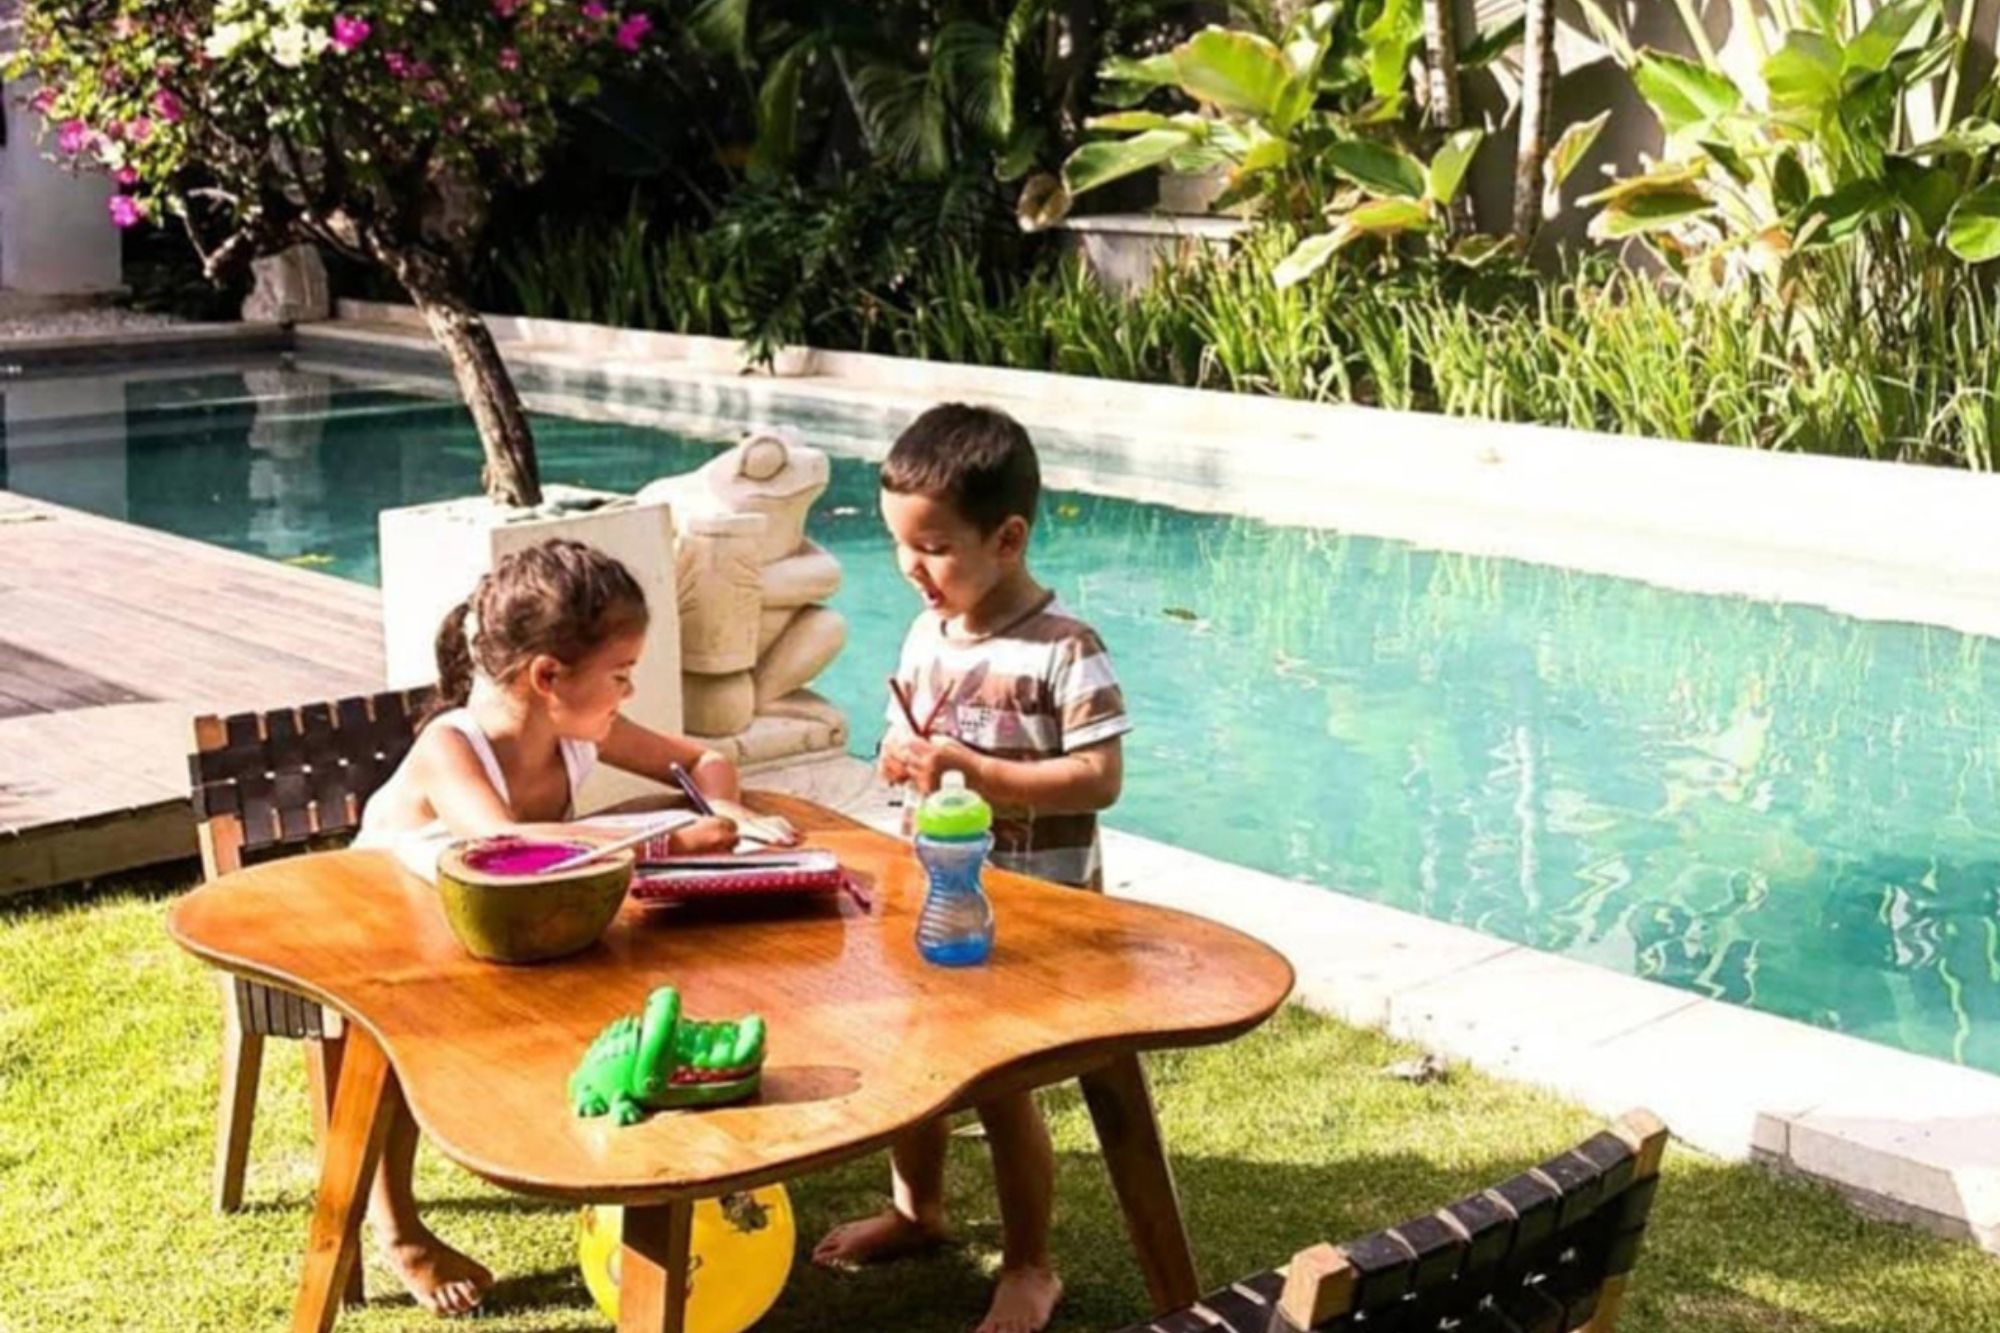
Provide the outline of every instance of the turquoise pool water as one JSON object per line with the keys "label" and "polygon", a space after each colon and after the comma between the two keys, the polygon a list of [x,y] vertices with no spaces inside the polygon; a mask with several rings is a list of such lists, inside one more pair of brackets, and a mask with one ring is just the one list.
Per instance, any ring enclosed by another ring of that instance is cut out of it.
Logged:
{"label": "turquoise pool water", "polygon": [[[1574,572],[1075,494],[1049,495],[1035,541],[1036,567],[1110,642],[1138,722],[1115,827],[1888,1044],[2000,1071],[2000,644],[1936,629],[1866,623],[1802,607],[1698,596]],[[469,491],[480,459],[466,416],[454,407],[340,383],[257,404],[279,381],[232,374],[136,382],[91,415],[24,425],[11,387],[4,485],[203,540],[374,582],[376,510]],[[879,732],[882,680],[917,603],[898,578],[874,510],[873,467],[843,458],[812,532],[843,559],[852,644],[819,687],[849,711],[863,753]],[[653,430],[549,418],[538,423],[547,478],[621,490],[697,464],[714,445]]]}

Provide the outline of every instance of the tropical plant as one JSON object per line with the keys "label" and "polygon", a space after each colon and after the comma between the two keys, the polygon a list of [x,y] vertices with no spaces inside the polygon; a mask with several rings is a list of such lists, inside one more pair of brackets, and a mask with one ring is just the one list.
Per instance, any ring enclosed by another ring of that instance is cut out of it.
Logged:
{"label": "tropical plant", "polygon": [[[1106,62],[1104,80],[1130,103],[1167,88],[1196,108],[1177,111],[1130,109],[1094,118],[1090,127],[1126,136],[1083,144],[1066,162],[1059,177],[1036,178],[1023,193],[1020,210],[1025,225],[1046,226],[1065,215],[1077,196],[1152,166],[1191,170],[1220,164],[1230,171],[1224,202],[1247,203],[1262,219],[1291,225],[1304,235],[1293,255],[1275,270],[1282,283],[1298,281],[1359,240],[1379,241],[1386,255],[1401,236],[1444,237],[1455,231],[1454,208],[1484,132],[1458,128],[1440,135],[1410,114],[1413,58],[1426,41],[1439,42],[1449,30],[1436,10],[1427,19],[1414,0],[1368,0],[1351,7],[1322,2],[1300,10],[1276,33],[1209,27],[1163,55]],[[1509,25],[1454,53],[1449,66],[1479,67],[1498,57],[1519,33],[1518,25]],[[1426,79],[1430,121],[1455,117],[1454,79],[1445,81]],[[1453,250],[1458,258],[1477,263],[1491,256],[1493,246],[1474,240]]]}
{"label": "tropical plant", "polygon": [[731,54],[756,85],[757,137],[749,164],[764,179],[805,173],[851,126],[873,162],[897,173],[935,179],[975,157],[991,161],[1001,179],[1019,179],[1045,149],[1049,121],[1047,97],[1062,98],[1073,71],[1049,53],[1073,48],[1077,6],[1052,0],[988,0],[984,3],[899,0],[872,6],[815,4],[805,0],[700,0],[688,22],[712,48]]}
{"label": "tropical plant", "polygon": [[466,292],[465,260],[493,185],[534,176],[556,132],[556,109],[590,95],[604,69],[636,62],[652,18],[555,0],[377,0],[352,10],[327,0],[24,0],[18,49],[6,77],[34,80],[33,107],[57,127],[56,150],[63,160],[113,173],[110,219],[123,227],[173,216],[185,226],[211,276],[306,240],[389,271],[409,294],[448,358],[480,431],[489,494],[500,503],[529,506],[541,499],[532,436],[513,383]]}
{"label": "tropical plant", "polygon": [[[1766,54],[1756,84],[1740,86],[1703,43],[1697,59],[1654,50],[1624,51],[1636,83],[1667,136],[1667,156],[1586,200],[1600,206],[1592,234],[1611,241],[1637,237],[1681,273],[1710,279],[1745,270],[1774,278],[1789,273],[1793,256],[1853,239],[1865,243],[1889,264],[1896,248],[1947,253],[1972,264],[2000,257],[2000,184],[1991,177],[1991,154],[2000,143],[1993,85],[1978,91],[1964,115],[1957,112],[1969,44],[1949,22],[1942,0],[1886,0],[1864,15],[1844,0],[1818,0],[1786,9],[1791,21],[1781,33],[1751,27]],[[1934,132],[1921,131],[1907,109],[1922,102],[1942,108],[1943,122]],[[1616,36],[1616,28],[1593,0],[1585,0],[1596,26]]]}
{"label": "tropical plant", "polygon": [[[1325,2],[1303,9],[1276,35],[1210,26],[1165,53],[1138,59],[1114,56],[1100,70],[1108,101],[1125,109],[1090,119],[1088,128],[1124,135],[1083,144],[1068,157],[1058,177],[1038,177],[1022,195],[1023,224],[1039,227],[1061,220],[1077,197],[1128,176],[1159,166],[1191,171],[1226,165],[1231,172],[1225,201],[1256,199],[1264,216],[1297,222],[1313,215],[1333,193],[1338,179],[1322,165],[1322,150],[1365,125],[1393,121],[1401,108],[1405,67],[1418,35],[1409,6],[1392,0],[1390,17],[1407,14],[1412,23],[1376,22],[1357,30],[1354,12]],[[1195,109],[1169,112],[1140,109],[1138,104],[1167,89]],[[1359,69],[1342,48],[1362,42],[1369,57]]]}

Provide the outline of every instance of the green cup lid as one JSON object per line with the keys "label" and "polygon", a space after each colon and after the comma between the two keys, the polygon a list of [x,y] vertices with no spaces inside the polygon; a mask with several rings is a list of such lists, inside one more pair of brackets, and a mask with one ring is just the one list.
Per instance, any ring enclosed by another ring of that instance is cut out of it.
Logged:
{"label": "green cup lid", "polygon": [[940,838],[974,838],[987,832],[992,827],[993,815],[991,808],[983,798],[966,787],[964,774],[954,770],[946,773],[935,791],[923,801],[916,812],[915,825],[919,835]]}

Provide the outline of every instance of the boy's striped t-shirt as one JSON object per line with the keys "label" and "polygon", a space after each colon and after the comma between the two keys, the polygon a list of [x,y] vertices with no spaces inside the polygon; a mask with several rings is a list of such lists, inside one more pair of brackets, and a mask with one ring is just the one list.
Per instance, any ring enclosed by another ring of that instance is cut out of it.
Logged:
{"label": "boy's striped t-shirt", "polygon": [[[1089,625],[1072,615],[1052,596],[1017,621],[979,639],[947,633],[944,616],[927,611],[919,615],[904,642],[897,676],[911,690],[913,710],[920,724],[937,712],[931,735],[954,738],[973,749],[1007,760],[1047,760],[1122,736],[1132,727],[1103,641]],[[993,861],[1003,868],[1070,885],[1095,885],[1099,867],[1096,814],[1039,814],[1027,808],[995,808]],[[893,697],[886,712],[892,731],[907,735],[910,729]]]}

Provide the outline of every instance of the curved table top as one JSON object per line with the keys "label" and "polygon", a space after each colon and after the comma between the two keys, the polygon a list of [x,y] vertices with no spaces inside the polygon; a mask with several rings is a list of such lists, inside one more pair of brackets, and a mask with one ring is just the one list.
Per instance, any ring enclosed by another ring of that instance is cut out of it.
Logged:
{"label": "curved table top", "polygon": [[[711,1195],[793,1175],[880,1145],[973,1092],[1071,1077],[1118,1053],[1226,1041],[1262,1023],[1288,995],[1294,976],[1284,957],[1255,939],[1199,917],[987,870],[999,930],[987,965],[949,970],[924,963],[913,940],[925,879],[906,844],[802,800],[761,794],[750,803],[783,815],[874,883],[868,911],[841,896],[785,913],[649,908],[629,900],[603,939],[582,954],[518,968],[475,961],[452,937],[433,888],[383,852],[328,852],[276,861],[219,878],[180,899],[168,917],[171,935],[194,954],[234,973],[301,993],[345,1014],[382,1044],[420,1127],[453,1160],[507,1188],[554,1197],[641,1203]],[[734,1107],[661,1113],[629,1128],[572,1114],[565,1082],[593,1036],[663,983],[678,986],[690,1016],[723,1019],[759,1011],[770,1025],[762,1094]]]}

